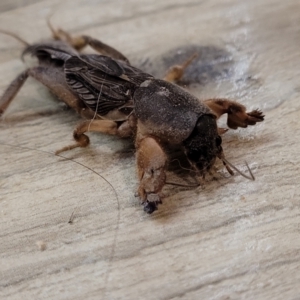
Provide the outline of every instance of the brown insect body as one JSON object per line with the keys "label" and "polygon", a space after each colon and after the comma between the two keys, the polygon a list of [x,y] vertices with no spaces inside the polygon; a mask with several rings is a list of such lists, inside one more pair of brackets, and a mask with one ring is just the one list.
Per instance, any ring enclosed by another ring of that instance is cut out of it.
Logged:
{"label": "brown insect body", "polygon": [[[73,136],[77,143],[60,149],[57,153],[79,147],[86,147],[89,143],[89,139],[85,134],[88,130],[115,135],[122,137],[135,137],[138,176],[140,181],[138,193],[146,212],[152,213],[161,201],[161,191],[166,181],[165,171],[167,163],[167,158],[162,145],[165,143],[182,146],[187,157],[196,172],[197,176],[204,177],[205,173],[212,167],[217,157],[222,159],[228,170],[232,173],[225,160],[221,145],[222,141],[219,133],[226,131],[217,127],[217,120],[224,112],[228,114],[228,123],[229,128],[246,127],[264,120],[261,111],[255,110],[247,114],[244,107],[236,102],[225,99],[210,99],[202,102],[178,86],[164,80],[156,79],[152,76],[130,65],[125,57],[113,48],[89,37],[81,37],[79,47],[60,41],[53,41],[49,43],[30,45],[24,50],[23,54],[29,53],[38,58],[39,66],[28,69],[18,76],[6,90],[0,100],[0,113],[4,112],[28,76],[35,78],[49,88],[54,94],[87,120],[80,123],[75,130]],[[81,55],[77,50],[87,43],[100,52],[111,55],[111,57],[97,54]],[[166,76],[170,81],[174,78],[178,79],[177,69],[182,74],[182,67],[176,65]]]}
{"label": "brown insect body", "polygon": [[191,163],[195,165],[198,171],[202,176],[211,167],[217,155],[220,155],[222,151],[221,144],[221,139],[218,133],[216,117],[206,105],[195,97],[176,85],[159,79],[153,79],[143,82],[134,94],[135,114],[138,119],[143,130],[143,134],[154,136],[160,140],[169,144],[173,144],[182,145],[187,156]]}

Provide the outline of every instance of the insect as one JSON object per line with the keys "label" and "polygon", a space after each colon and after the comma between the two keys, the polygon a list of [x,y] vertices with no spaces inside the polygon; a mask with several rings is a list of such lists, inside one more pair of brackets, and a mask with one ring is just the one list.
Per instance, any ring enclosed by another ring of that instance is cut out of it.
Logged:
{"label": "insect", "polygon": [[[49,25],[55,40],[45,43],[26,45],[23,55],[30,54],[38,59],[38,66],[25,70],[10,84],[0,99],[0,114],[4,112],[28,77],[32,77],[46,86],[55,95],[84,118],[75,129],[73,135],[75,143],[58,150],[56,154],[78,147],[86,147],[89,143],[89,138],[85,133],[90,131],[103,133],[118,136],[122,138],[133,137],[135,142],[137,171],[139,181],[138,194],[145,211],[150,214],[154,212],[162,201],[162,190],[166,182],[166,171],[168,159],[164,149],[165,145],[175,145],[180,146],[200,182],[210,170],[218,157],[222,160],[229,173],[233,175],[231,167],[247,178],[254,179],[253,175],[248,176],[240,172],[226,160],[222,148],[222,139],[220,135],[227,130],[217,127],[217,120],[222,114],[227,114],[227,127],[234,129],[255,124],[264,120],[264,114],[257,109],[247,113],[245,107],[237,102],[226,99],[210,99],[201,101],[183,89],[170,82],[179,80],[187,66],[194,58],[189,58],[183,65],[171,67],[164,80],[155,78],[139,69],[131,66],[127,58],[117,50],[97,40],[87,36],[74,38],[62,30],[55,30]],[[101,54],[80,54],[80,50],[88,44]]]}

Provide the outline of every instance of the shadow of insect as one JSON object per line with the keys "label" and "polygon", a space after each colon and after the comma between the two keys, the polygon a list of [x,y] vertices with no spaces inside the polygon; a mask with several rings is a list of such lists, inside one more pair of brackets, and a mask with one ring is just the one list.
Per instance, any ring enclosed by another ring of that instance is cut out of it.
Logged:
{"label": "shadow of insect", "polygon": [[[133,138],[136,151],[136,160],[139,185],[137,193],[146,212],[150,214],[157,209],[158,204],[162,203],[162,189],[167,182],[166,177],[166,171],[168,159],[165,149],[168,145],[177,146],[184,153],[197,180],[197,185],[202,184],[206,174],[210,172],[217,158],[221,159],[230,174],[233,175],[232,168],[248,179],[255,180],[249,168],[249,176],[239,171],[225,158],[222,148],[222,140],[220,135],[229,130],[217,127],[217,120],[222,114],[227,114],[227,126],[232,129],[253,125],[264,120],[263,112],[256,110],[247,113],[245,107],[237,102],[226,99],[209,99],[201,101],[174,83],[180,82],[186,69],[196,58],[195,54],[190,55],[181,65],[174,65],[170,67],[163,79],[159,79],[131,65],[128,59],[120,52],[108,45],[96,39],[85,35],[73,37],[61,29],[56,30],[49,24],[53,38],[48,42],[38,43],[30,45],[14,34],[2,31],[20,40],[25,46],[22,56],[29,54],[38,59],[38,65],[27,69],[20,74],[16,78],[8,87],[0,99],[0,114],[3,114],[28,77],[32,77],[47,87],[54,95],[79,114],[85,120],[79,123],[75,129],[73,135],[75,143],[58,150],[56,154],[79,147],[85,147],[89,145],[89,139],[86,133],[91,131],[114,135],[123,138]],[[81,50],[88,45],[100,54],[82,54]]]}

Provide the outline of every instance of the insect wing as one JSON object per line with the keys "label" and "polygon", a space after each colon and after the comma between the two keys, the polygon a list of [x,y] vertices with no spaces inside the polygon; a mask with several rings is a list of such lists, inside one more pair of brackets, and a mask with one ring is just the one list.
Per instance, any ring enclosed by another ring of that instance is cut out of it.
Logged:
{"label": "insect wing", "polygon": [[[85,62],[85,61],[78,57],[73,57],[67,60],[65,64],[65,72],[66,80],[71,89],[85,102],[85,104],[100,115],[104,116],[110,111],[123,106],[131,99],[131,94],[134,87],[130,82],[125,81],[117,76],[124,71],[116,64],[112,63],[111,59],[107,57],[99,55],[99,61],[95,66]],[[105,58],[108,62],[106,67],[105,65]]]}

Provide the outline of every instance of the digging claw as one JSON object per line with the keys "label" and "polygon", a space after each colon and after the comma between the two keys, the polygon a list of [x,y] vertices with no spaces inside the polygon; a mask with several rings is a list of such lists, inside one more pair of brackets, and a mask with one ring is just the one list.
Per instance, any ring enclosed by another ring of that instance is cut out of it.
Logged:
{"label": "digging claw", "polygon": [[144,204],[144,211],[149,214],[152,214],[155,210],[159,209],[156,207],[160,204],[162,204],[162,202],[159,195],[152,193],[147,195],[147,200],[142,203],[143,206]]}
{"label": "digging claw", "polygon": [[158,209],[157,206],[158,205],[154,202],[150,202],[146,201],[143,205],[144,205],[144,211],[149,214],[151,214],[156,210]]}

